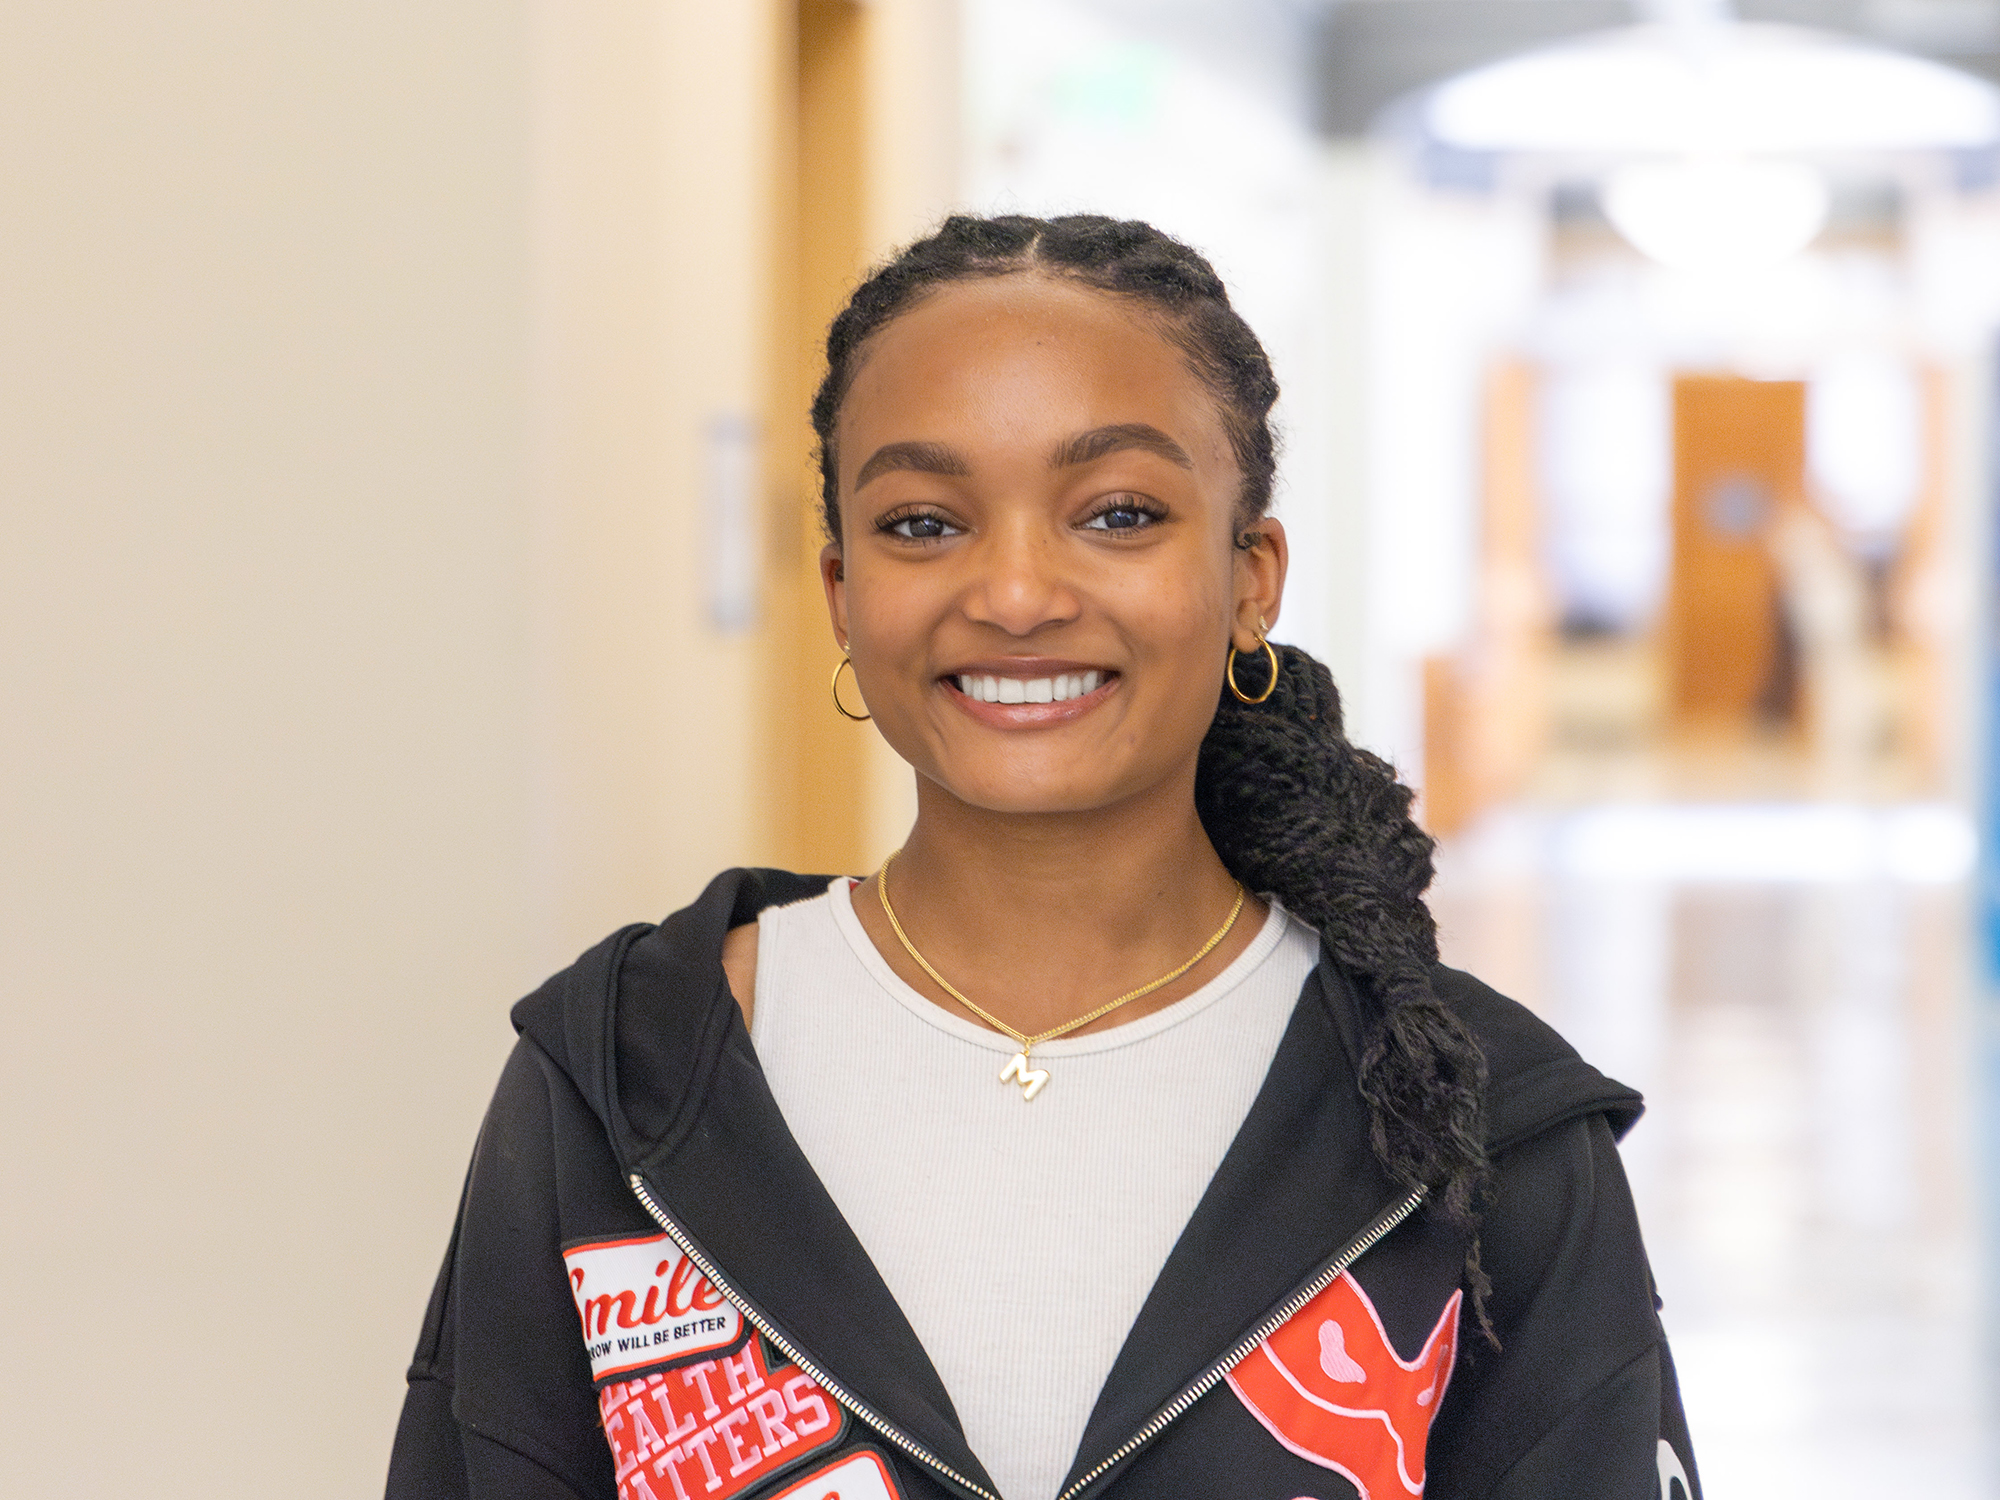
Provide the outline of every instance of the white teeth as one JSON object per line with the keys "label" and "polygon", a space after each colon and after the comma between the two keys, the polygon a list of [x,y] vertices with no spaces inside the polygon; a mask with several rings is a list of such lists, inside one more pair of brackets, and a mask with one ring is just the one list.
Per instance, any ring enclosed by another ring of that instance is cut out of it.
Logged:
{"label": "white teeth", "polygon": [[965,674],[957,676],[956,681],[960,691],[976,701],[1009,704],[1062,702],[1094,692],[1103,680],[1103,674],[1095,670],[1077,674],[1062,674],[1051,678],[1023,679]]}

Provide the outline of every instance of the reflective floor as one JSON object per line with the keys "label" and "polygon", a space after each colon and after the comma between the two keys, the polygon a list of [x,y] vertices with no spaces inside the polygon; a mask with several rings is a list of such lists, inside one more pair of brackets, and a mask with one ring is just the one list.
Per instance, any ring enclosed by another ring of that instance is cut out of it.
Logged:
{"label": "reflective floor", "polygon": [[1938,806],[1883,809],[1797,804],[1501,811],[1443,848],[1434,900],[1446,958],[1537,1009],[1599,1067],[1646,1092],[1650,1110],[1623,1146],[1661,1290],[1706,1491],[1711,1500],[1924,1496],[1929,1500],[1984,1500],[2000,1492],[1991,1463],[1984,1265],[1973,1185],[1974,1120],[1964,905],[1972,839],[1958,815]]}

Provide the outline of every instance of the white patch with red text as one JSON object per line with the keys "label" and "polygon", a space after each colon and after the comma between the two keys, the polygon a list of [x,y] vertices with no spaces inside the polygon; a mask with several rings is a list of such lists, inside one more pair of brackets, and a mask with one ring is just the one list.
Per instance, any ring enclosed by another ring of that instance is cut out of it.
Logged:
{"label": "white patch with red text", "polygon": [[767,1366],[761,1339],[752,1336],[739,1352],[605,1386],[600,1393],[600,1419],[612,1456],[620,1500],[728,1500],[841,1441],[845,1414],[820,1387],[793,1364]]}
{"label": "white patch with red text", "polygon": [[732,1346],[742,1336],[742,1316],[699,1272],[665,1234],[580,1245],[563,1252],[595,1380]]}
{"label": "white patch with red text", "polygon": [[900,1500],[900,1495],[881,1457],[872,1450],[866,1449],[813,1474],[773,1496],[771,1500]]}

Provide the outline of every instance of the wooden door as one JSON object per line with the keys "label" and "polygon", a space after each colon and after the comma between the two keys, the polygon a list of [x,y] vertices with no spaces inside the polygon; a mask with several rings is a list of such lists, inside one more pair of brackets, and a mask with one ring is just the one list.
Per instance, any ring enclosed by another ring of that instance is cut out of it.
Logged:
{"label": "wooden door", "polygon": [[770,627],[766,634],[765,762],[769,770],[768,835],[772,862],[803,870],[847,871],[861,868],[869,795],[867,760],[873,730],[837,718],[828,696],[828,679],[840,656],[830,633],[817,561],[823,538],[818,517],[818,479],[807,410],[824,368],[822,339],[867,262],[867,7],[848,0],[799,0],[788,59],[793,114],[779,140],[778,243],[770,305],[772,387],[767,418],[770,465]]}
{"label": "wooden door", "polygon": [[1804,504],[1805,387],[1802,382],[1685,375],[1674,384],[1673,562],[1663,622],[1669,718],[1678,732],[1750,732],[1761,723],[1792,721],[1798,703],[1780,615],[1779,577],[1772,547],[1773,530],[1786,509]]}

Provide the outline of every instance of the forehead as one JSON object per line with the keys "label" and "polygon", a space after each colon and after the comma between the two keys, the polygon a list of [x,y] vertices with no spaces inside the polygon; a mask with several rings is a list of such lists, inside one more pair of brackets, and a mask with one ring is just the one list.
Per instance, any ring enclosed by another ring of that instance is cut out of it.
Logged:
{"label": "forehead", "polygon": [[[1118,422],[1145,421],[1171,432],[1200,460],[1227,455],[1215,400],[1148,310],[1122,297],[1060,278],[1031,272],[946,284],[878,331],[868,345],[840,412],[842,433],[864,428],[870,436],[942,438],[945,433],[900,429],[940,423],[1001,434],[1083,429]],[[848,444],[842,467],[861,461]]]}

